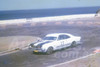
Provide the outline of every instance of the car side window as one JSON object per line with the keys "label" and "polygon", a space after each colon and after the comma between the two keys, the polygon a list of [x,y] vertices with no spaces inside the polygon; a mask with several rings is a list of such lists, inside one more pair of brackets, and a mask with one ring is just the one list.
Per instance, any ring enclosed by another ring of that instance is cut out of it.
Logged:
{"label": "car side window", "polygon": [[64,39],[63,36],[64,35],[59,35],[58,40],[60,40]]}
{"label": "car side window", "polygon": [[67,35],[63,35],[63,38],[66,39],[67,39],[71,37]]}
{"label": "car side window", "polygon": [[65,35],[59,35],[58,40],[61,40],[71,38],[69,36]]}

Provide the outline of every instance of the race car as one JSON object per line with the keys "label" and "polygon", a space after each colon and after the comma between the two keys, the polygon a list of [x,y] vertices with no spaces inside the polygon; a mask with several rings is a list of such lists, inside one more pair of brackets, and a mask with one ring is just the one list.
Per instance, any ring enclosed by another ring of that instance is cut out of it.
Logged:
{"label": "race car", "polygon": [[33,52],[36,53],[42,52],[43,53],[50,54],[54,51],[57,50],[71,46],[75,46],[76,44],[80,44],[81,42],[80,43],[81,37],[80,36],[76,36],[66,33],[53,33],[51,34],[47,34],[42,40],[35,43],[31,43],[30,46],[31,47],[33,48]]}

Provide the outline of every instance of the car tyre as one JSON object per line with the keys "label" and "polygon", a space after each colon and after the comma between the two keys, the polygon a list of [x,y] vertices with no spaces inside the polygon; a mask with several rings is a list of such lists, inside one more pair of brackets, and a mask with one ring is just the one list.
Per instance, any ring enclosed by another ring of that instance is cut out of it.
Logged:
{"label": "car tyre", "polygon": [[46,52],[47,56],[48,55],[53,53],[53,47],[49,47]]}
{"label": "car tyre", "polygon": [[71,45],[72,47],[77,45],[76,42],[77,41],[73,41]]}

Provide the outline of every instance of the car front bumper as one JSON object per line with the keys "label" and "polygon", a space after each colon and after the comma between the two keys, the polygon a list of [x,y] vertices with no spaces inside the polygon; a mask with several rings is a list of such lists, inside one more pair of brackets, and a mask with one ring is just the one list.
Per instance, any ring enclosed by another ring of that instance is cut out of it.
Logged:
{"label": "car front bumper", "polygon": [[45,51],[41,49],[33,49],[33,52],[36,53],[45,53]]}

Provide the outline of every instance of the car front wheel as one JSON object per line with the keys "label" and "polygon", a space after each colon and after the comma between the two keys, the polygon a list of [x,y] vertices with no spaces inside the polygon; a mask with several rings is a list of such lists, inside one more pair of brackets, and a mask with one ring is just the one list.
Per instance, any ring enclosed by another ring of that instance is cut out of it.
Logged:
{"label": "car front wheel", "polygon": [[53,47],[49,47],[46,52],[46,54],[48,54],[49,56],[49,54],[53,53]]}

